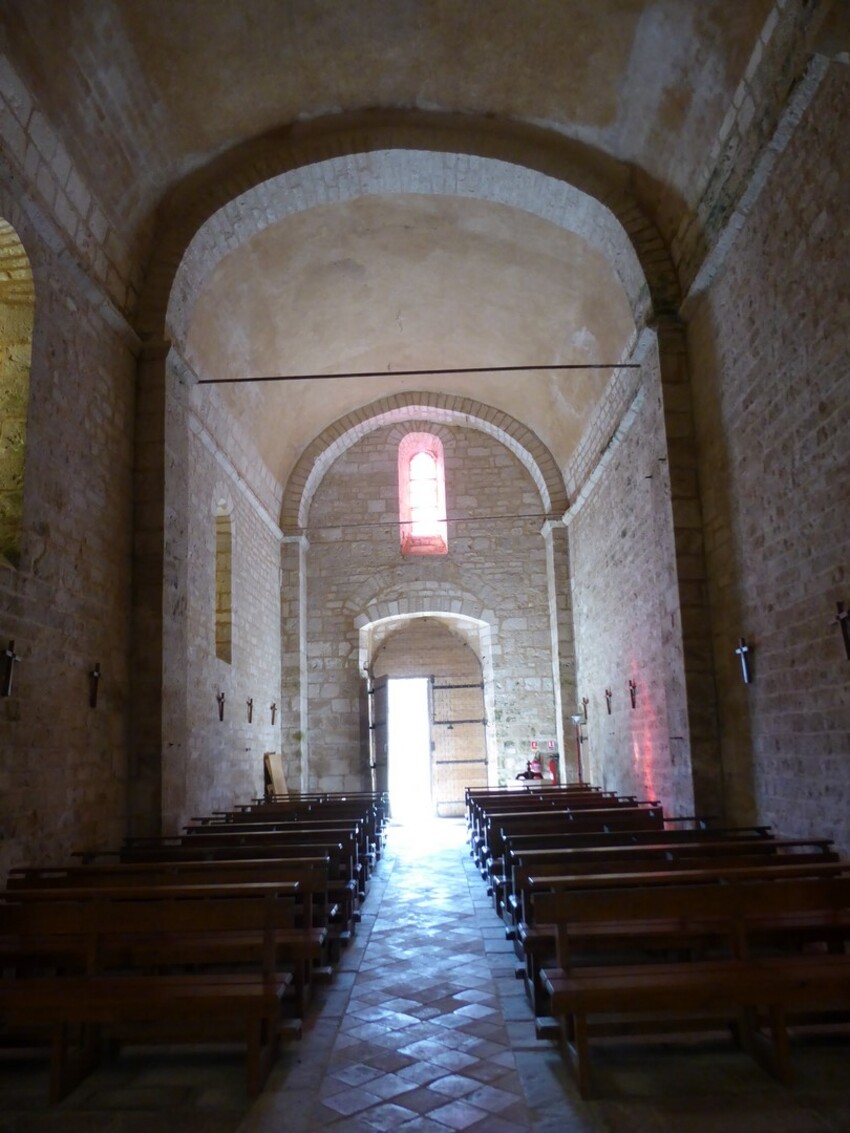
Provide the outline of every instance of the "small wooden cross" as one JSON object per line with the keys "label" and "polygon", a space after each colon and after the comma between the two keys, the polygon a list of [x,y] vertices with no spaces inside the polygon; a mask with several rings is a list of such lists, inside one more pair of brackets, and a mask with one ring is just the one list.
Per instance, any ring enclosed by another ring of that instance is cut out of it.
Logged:
{"label": "small wooden cross", "polygon": [[216,699],[218,704],[219,714],[219,721],[223,721],[224,717],[225,698],[225,694],[223,691],[216,694]]}
{"label": "small wooden cross", "polygon": [[747,644],[745,638],[740,637],[738,647],[734,650],[740,659],[743,682],[747,684],[751,683],[752,675],[749,660],[749,656],[750,648]]}
{"label": "small wooden cross", "polygon": [[252,723],[253,711],[253,705],[254,703],[253,698],[248,698],[246,702],[247,708],[248,724]]}
{"label": "small wooden cross", "polygon": [[612,712],[612,690],[609,688],[605,688],[604,692],[606,703],[607,713],[610,715]]}
{"label": "small wooden cross", "polygon": [[581,701],[584,715],[585,719],[587,719],[588,713],[587,708],[588,710],[589,698],[587,697],[582,697]]}
{"label": "small wooden cross", "polygon": [[837,613],[834,619],[840,627],[842,634],[846,657],[850,661],[850,615],[843,602],[839,601],[837,604]]}
{"label": "small wooden cross", "polygon": [[90,707],[95,708],[97,704],[99,682],[101,678],[101,670],[100,663],[96,662],[93,670],[89,674],[90,686],[89,701]]}
{"label": "small wooden cross", "polygon": [[271,722],[273,726],[275,723],[275,719],[277,708],[276,702],[274,702],[270,705],[271,717]]}
{"label": "small wooden cross", "polygon": [[6,697],[11,696],[12,692],[14,665],[21,660],[15,652],[15,641],[11,639],[5,652],[6,664],[1,696]]}

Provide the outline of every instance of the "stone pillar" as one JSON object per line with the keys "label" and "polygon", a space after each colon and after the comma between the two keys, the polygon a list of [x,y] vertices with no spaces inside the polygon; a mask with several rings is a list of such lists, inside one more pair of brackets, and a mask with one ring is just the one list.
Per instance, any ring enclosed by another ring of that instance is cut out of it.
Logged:
{"label": "stone pillar", "polygon": [[166,360],[170,344],[162,342],[144,346],[138,362],[134,449],[133,568],[132,648],[130,723],[130,756],[128,774],[128,834],[133,835],[158,835],[161,831],[162,715],[163,602]]}
{"label": "stone pillar", "polygon": [[546,549],[546,562],[550,625],[551,651],[554,698],[554,710],[562,777],[571,780],[578,776],[566,772],[576,761],[571,757],[572,745],[568,749],[565,745],[571,743],[572,727],[570,716],[576,710],[577,696],[574,639],[572,618],[567,527],[561,522],[546,521],[541,531]]}
{"label": "stone pillar", "polygon": [[282,712],[281,727],[283,765],[287,783],[302,790],[308,790],[309,759],[307,713],[307,700],[306,559],[309,543],[305,536],[283,536],[281,547],[281,699]]}
{"label": "stone pillar", "polygon": [[662,632],[665,645],[683,643],[685,699],[668,696],[669,713],[675,713],[677,700],[683,719],[668,719],[671,736],[689,737],[694,803],[697,813],[724,816],[722,774],[703,530],[698,483],[696,444],[684,324],[674,317],[664,317],[656,326],[664,422],[667,444],[670,492],[676,561],[675,585],[661,597]]}
{"label": "stone pillar", "polygon": [[[164,801],[164,750],[168,747],[172,778],[185,775],[186,629],[186,558],[188,478],[188,432],[186,420],[186,386],[174,368],[179,362],[169,357],[170,343],[163,342],[144,346],[138,364],[134,475],[132,653],[128,830],[130,835],[156,835],[163,832],[163,814],[172,810]],[[166,665],[171,679],[165,681]],[[174,781],[168,794],[174,794]]]}

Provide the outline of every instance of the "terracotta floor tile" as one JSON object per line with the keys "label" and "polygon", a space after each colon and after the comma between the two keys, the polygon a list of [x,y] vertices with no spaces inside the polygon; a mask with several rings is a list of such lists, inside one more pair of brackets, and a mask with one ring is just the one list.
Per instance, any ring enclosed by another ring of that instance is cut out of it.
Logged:
{"label": "terracotta floor tile", "polygon": [[322,1099],[321,1106],[336,1113],[348,1116],[359,1112],[379,1103],[380,1099],[377,1095],[360,1088],[352,1088],[332,1095]]}
{"label": "terracotta floor tile", "polygon": [[454,1130],[466,1130],[476,1125],[488,1116],[485,1112],[462,1101],[454,1101],[431,1112],[430,1117]]}
{"label": "terracotta floor tile", "polygon": [[399,1076],[417,1085],[425,1085],[432,1082],[441,1077],[445,1076],[447,1072],[445,1068],[429,1062],[417,1060],[410,1065],[398,1071]]}
{"label": "terracotta floor tile", "polygon": [[458,1098],[481,1088],[480,1083],[476,1080],[460,1074],[449,1074],[431,1084],[430,1089],[443,1096],[453,1098]]}

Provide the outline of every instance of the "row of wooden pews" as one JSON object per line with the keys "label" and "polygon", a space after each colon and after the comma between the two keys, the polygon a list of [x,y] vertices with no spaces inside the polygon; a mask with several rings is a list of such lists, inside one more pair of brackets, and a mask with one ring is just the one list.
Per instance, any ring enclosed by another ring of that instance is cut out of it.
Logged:
{"label": "row of wooden pews", "polygon": [[50,1042],[50,1101],[60,1101],[100,1060],[105,1042],[239,1041],[246,1045],[246,1088],[251,1097],[261,1090],[284,1036],[297,1036],[317,983],[330,979],[340,952],[356,930],[371,873],[382,851],[387,811],[386,798],[368,793],[352,795],[306,795],[255,801],[221,813],[194,819],[178,837],[130,838],[113,851],[85,850],[76,855],[74,865],[13,868],[0,895],[0,950],[4,972],[0,987],[0,1040]]}
{"label": "row of wooden pews", "polygon": [[780,838],[765,826],[722,828],[693,817],[668,818],[658,802],[616,797],[591,787],[539,788],[466,791],[471,851],[517,952],[517,975],[525,981],[540,1038],[561,1037],[582,1096],[592,1093],[590,1047],[593,1037],[652,1034],[728,1026],[739,1044],[785,1083],[791,1081],[790,1033],[795,1024],[850,1022],[850,864],[840,859],[829,839]]}

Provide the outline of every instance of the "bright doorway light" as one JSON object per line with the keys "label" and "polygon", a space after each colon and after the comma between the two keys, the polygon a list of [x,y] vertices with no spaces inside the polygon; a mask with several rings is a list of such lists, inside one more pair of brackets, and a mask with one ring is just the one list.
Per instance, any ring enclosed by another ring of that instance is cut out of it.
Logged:
{"label": "bright doorway light", "polygon": [[430,717],[427,678],[396,678],[388,681],[388,737],[389,785],[391,812],[394,819],[403,823],[409,823],[431,817],[433,813],[431,797],[430,766]]}

